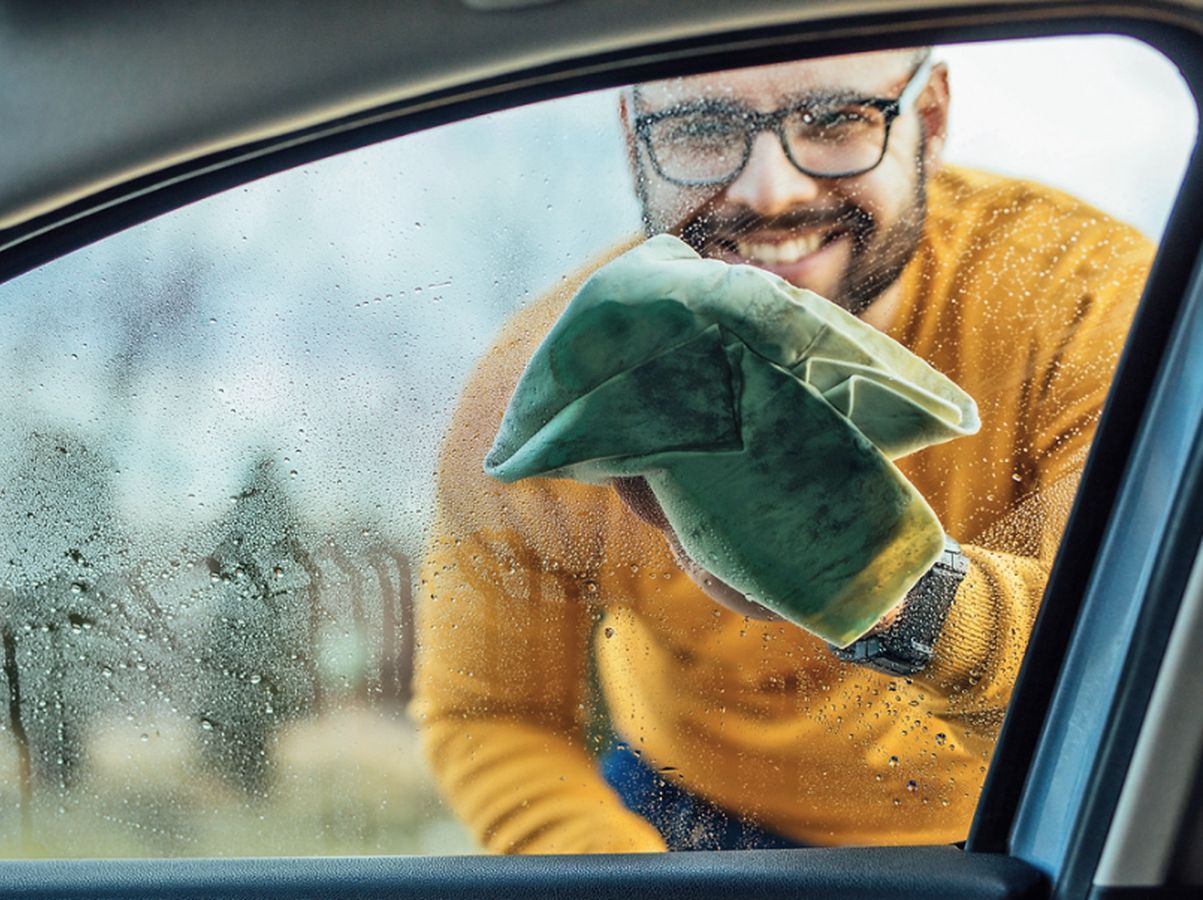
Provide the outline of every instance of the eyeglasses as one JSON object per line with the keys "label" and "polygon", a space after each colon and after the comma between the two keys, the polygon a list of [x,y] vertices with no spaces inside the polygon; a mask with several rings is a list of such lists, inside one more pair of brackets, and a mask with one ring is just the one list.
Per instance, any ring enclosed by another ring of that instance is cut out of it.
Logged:
{"label": "eyeglasses", "polygon": [[910,108],[925,87],[932,68],[930,56],[917,67],[896,99],[830,96],[811,98],[791,106],[765,113],[720,101],[707,100],[675,106],[659,112],[637,114],[633,129],[646,148],[654,170],[665,180],[681,186],[714,186],[735,180],[748,163],[755,136],[764,130],[776,133],[790,162],[802,173],[816,178],[840,178],[861,175],[877,167],[884,158],[893,122]]}

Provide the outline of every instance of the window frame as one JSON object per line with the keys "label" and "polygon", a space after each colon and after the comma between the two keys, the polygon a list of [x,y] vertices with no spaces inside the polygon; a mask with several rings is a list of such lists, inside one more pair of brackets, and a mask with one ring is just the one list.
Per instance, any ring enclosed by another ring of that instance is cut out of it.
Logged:
{"label": "window frame", "polygon": [[[1173,3],[1109,6],[1107,16],[1085,17],[1079,5],[1047,3],[1008,7],[943,8],[857,15],[766,27],[580,56],[563,63],[513,71],[202,156],[104,190],[0,233],[0,282],[164,212],[275,172],[421,129],[541,99],[643,79],[864,49],[866,36],[877,47],[1105,32],[1133,36],[1154,46],[1180,67],[1197,100],[1203,90],[1203,14]],[[1182,320],[1203,308],[1203,291],[1195,282],[1203,238],[1203,171],[1196,147],[1155,262],[1120,362],[998,744],[963,859],[985,856],[1008,861],[1018,815],[1033,801],[1023,789],[1051,729],[1065,726],[1049,719],[1082,612],[1098,590],[1091,585],[1108,542],[1122,533],[1114,518],[1142,481],[1132,465],[1165,418],[1150,405],[1166,375]],[[1148,603],[1132,638],[1132,665],[1103,726],[1102,767],[1093,775],[1072,845],[1059,866],[1046,873],[1064,896],[1078,896],[1090,883],[1099,849],[1092,827],[1110,816],[1118,791],[1102,783],[1126,768],[1142,703],[1151,690],[1171,622],[1199,539],[1190,504],[1203,497],[1190,463],[1160,498],[1168,541],[1156,553],[1153,578],[1131,603]],[[0,863],[0,897],[16,896],[36,883],[28,878],[62,879],[63,896],[73,896],[69,882],[122,883],[127,896],[159,896],[149,885],[164,876],[164,895],[218,879],[234,897],[248,883],[247,895],[266,896],[263,879],[281,878],[283,861],[214,862],[180,861],[154,862]],[[576,860],[537,862],[527,871],[519,861],[482,860],[465,868],[483,878],[515,878],[514,885],[564,883],[559,874],[598,885],[592,896],[608,896],[597,882],[630,865],[635,874],[628,891],[654,871],[681,885],[703,872],[715,887],[723,883],[723,863],[714,861]],[[368,890],[374,877],[396,897],[401,877],[427,887],[448,865],[437,858],[424,861],[288,861],[291,889],[310,891],[325,878],[335,891]],[[882,848],[875,855],[895,875],[918,862],[917,850]],[[859,851],[799,851],[819,873],[828,854],[853,862]],[[767,878],[755,853],[748,864]],[[1203,458],[1197,446],[1191,460]]]}

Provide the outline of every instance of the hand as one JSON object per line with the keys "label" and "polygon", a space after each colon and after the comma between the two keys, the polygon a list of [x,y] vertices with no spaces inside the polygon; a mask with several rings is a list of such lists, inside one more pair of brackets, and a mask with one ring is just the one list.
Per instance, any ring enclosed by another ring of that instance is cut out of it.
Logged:
{"label": "hand", "polygon": [[688,556],[668,521],[656,497],[643,477],[624,477],[613,479],[612,483],[617,494],[627,508],[639,518],[663,533],[678,567],[712,600],[727,609],[747,618],[769,621],[781,620],[780,616],[750,599],[698,565]]}

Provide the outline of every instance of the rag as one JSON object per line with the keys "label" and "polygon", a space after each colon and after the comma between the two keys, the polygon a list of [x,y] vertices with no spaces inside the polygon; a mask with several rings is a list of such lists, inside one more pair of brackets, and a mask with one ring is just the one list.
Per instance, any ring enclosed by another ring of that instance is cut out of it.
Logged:
{"label": "rag", "polygon": [[486,473],[506,483],[534,476],[562,477],[599,485],[620,477],[645,477],[686,554],[699,566],[777,614],[841,648],[858,639],[903,598],[944,549],[944,532],[932,509],[891,461],[925,447],[978,431],[977,405],[957,385],[892,339],[818,295],[754,267],[704,259],[673,235],[658,235],[626,252],[595,272],[579,290],[530,360],[512,396],[485,464]]}

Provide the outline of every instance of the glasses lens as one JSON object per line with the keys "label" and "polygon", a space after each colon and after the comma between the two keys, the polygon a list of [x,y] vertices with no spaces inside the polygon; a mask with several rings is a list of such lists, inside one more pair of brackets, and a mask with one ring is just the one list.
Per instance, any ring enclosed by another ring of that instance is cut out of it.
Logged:
{"label": "glasses lens", "polygon": [[747,141],[745,127],[738,117],[698,111],[675,114],[654,120],[646,130],[650,150],[661,173],[671,179],[692,182],[720,182],[732,176],[742,165]]}
{"label": "glasses lens", "polygon": [[835,175],[860,172],[873,168],[882,158],[887,138],[887,121],[885,115],[876,107],[856,104],[831,104],[805,108],[790,115],[783,121],[783,132],[792,157],[801,168],[818,175]]}

